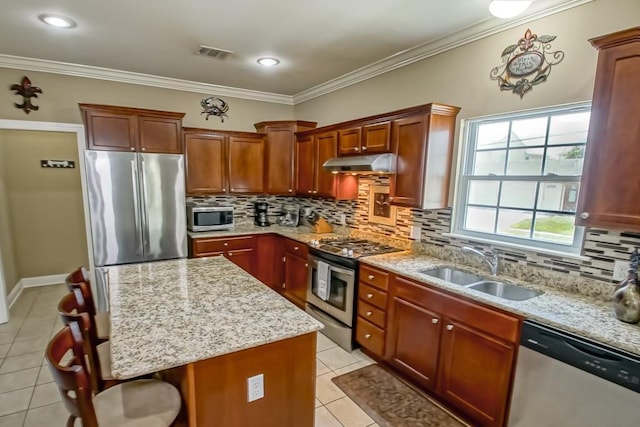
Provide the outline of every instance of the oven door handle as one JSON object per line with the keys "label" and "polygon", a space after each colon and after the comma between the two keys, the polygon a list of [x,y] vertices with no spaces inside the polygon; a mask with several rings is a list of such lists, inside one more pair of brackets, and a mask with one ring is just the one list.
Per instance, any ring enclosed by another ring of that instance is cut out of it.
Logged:
{"label": "oven door handle", "polygon": [[329,269],[330,271],[334,271],[342,274],[350,276],[354,276],[355,274],[356,273],[352,270],[343,269],[338,267],[336,267],[332,264],[329,264]]}

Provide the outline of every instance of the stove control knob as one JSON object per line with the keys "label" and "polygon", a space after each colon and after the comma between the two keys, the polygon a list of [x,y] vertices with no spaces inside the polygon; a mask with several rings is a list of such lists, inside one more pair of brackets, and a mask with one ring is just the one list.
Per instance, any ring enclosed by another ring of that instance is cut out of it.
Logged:
{"label": "stove control knob", "polygon": [[341,252],[343,255],[348,255],[348,251],[347,248],[343,248]]}

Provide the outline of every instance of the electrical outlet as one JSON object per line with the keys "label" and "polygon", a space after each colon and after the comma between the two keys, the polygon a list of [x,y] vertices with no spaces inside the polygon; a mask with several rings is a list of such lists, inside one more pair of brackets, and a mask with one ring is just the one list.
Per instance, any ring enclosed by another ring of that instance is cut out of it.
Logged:
{"label": "electrical outlet", "polygon": [[264,397],[264,378],[263,374],[260,374],[255,376],[247,378],[248,396],[248,402],[251,402],[260,399]]}
{"label": "electrical outlet", "polygon": [[615,280],[622,280],[626,278],[628,273],[627,274],[629,267],[629,263],[626,261],[615,261],[614,264],[613,275],[612,279]]}
{"label": "electrical outlet", "polygon": [[307,207],[308,208],[304,208],[305,216],[309,216],[311,213],[311,208]]}
{"label": "electrical outlet", "polygon": [[346,225],[346,216],[345,214],[341,214],[340,217],[340,224],[345,225]]}
{"label": "electrical outlet", "polygon": [[411,226],[410,229],[410,238],[414,240],[419,241],[421,240],[421,227],[415,226]]}

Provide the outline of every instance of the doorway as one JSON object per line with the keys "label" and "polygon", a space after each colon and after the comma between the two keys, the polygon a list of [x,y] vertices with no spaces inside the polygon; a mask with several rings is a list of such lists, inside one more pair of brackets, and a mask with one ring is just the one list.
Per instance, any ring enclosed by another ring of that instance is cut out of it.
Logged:
{"label": "doorway", "polygon": [[[86,186],[84,162],[84,153],[85,135],[84,126],[79,124],[23,121],[19,120],[0,120],[0,131],[32,131],[55,132],[62,132],[74,134],[75,138],[78,161],[77,167],[80,174],[80,183],[82,195],[82,207],[84,215],[84,230],[87,240],[87,249],[89,268],[93,267],[92,262],[93,258],[89,220],[89,213],[86,196],[87,190]],[[12,254],[2,254],[2,245],[0,245],[0,323],[6,323],[9,319],[9,304],[13,301],[9,301],[7,291],[9,286],[13,286],[15,283],[7,283],[4,268],[3,256],[12,256]],[[38,285],[38,283],[23,282],[22,279],[14,288],[11,294],[13,300],[17,299],[21,291],[23,286]],[[47,206],[42,206],[45,211]],[[16,278],[14,273],[12,279]]]}

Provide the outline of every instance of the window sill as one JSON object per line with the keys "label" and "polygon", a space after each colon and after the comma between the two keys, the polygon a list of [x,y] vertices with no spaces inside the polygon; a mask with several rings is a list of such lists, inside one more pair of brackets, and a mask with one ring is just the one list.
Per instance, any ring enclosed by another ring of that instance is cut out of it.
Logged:
{"label": "window sill", "polygon": [[493,247],[511,249],[518,249],[526,252],[550,255],[578,261],[589,261],[591,258],[576,253],[556,251],[550,249],[538,248],[517,244],[498,241],[472,236],[462,234],[450,233],[442,233],[443,236],[489,244]]}

